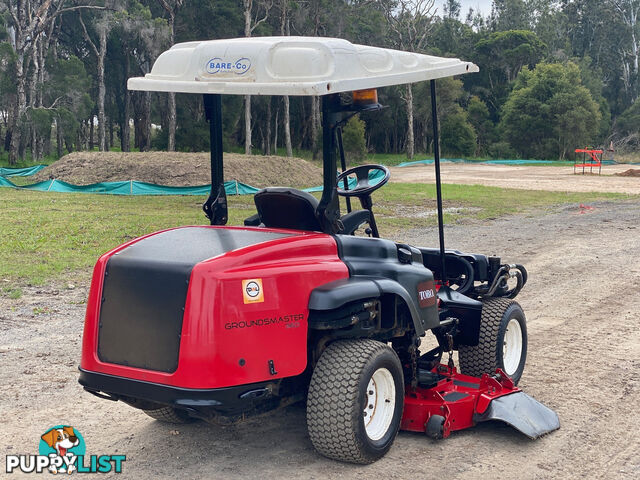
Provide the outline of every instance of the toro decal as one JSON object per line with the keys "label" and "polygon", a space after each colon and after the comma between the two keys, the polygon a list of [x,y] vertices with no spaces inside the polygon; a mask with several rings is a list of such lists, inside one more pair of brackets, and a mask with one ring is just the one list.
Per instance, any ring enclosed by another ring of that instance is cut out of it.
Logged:
{"label": "toro decal", "polygon": [[417,285],[419,305],[422,308],[430,307],[436,304],[436,297],[434,289],[434,281],[427,281],[421,283]]}
{"label": "toro decal", "polygon": [[217,57],[216,57],[209,60],[206,65],[206,72],[213,75],[221,73],[234,73],[238,75],[243,75],[251,69],[251,63],[250,59],[244,57],[231,61]]}
{"label": "toro decal", "polygon": [[242,280],[242,288],[243,298],[244,304],[257,303],[264,302],[264,294],[263,290],[262,279],[258,278],[259,279],[252,279]]}

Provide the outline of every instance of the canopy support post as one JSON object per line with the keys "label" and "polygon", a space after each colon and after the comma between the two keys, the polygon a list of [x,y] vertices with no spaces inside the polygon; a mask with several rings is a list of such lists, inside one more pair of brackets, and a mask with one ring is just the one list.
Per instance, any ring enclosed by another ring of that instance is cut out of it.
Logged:
{"label": "canopy support post", "polygon": [[340,219],[339,203],[337,193],[337,180],[336,135],[336,128],[340,120],[340,97],[336,94],[322,95],[323,154],[323,193],[317,211],[318,218],[324,233],[334,234],[341,232],[344,228]]}
{"label": "canopy support post", "polygon": [[446,271],[446,260],[444,236],[443,211],[441,185],[440,155],[439,140],[439,133],[437,109],[436,96],[436,87],[435,78],[430,81],[432,112],[433,133],[434,143],[434,158],[436,181],[437,205],[439,243],[440,247],[441,279],[442,284],[446,285],[447,280]]}
{"label": "canopy support post", "polygon": [[211,225],[226,225],[228,218],[228,214],[226,193],[224,185],[223,160],[222,129],[222,103],[220,94],[203,94],[206,120],[209,122],[210,132],[211,174],[211,191],[207,200],[203,205],[203,209]]}

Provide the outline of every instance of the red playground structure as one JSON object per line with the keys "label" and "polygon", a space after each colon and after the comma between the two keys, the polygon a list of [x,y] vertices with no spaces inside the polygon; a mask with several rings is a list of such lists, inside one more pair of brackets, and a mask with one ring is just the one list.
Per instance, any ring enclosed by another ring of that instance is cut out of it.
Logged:
{"label": "red playground structure", "polygon": [[[580,157],[578,155],[574,161],[574,174],[576,173],[576,169],[582,167],[582,174],[584,174],[587,167],[589,168],[589,173],[593,173],[593,168],[596,167],[598,168],[598,174],[601,175],[602,160],[603,150],[581,149],[576,149],[574,153],[582,153],[582,163],[580,163]],[[586,157],[589,156],[589,159]]]}

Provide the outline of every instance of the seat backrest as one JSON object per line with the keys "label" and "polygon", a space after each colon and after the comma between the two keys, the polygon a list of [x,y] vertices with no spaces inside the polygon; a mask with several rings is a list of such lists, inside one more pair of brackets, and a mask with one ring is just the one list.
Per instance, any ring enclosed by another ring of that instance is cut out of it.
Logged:
{"label": "seat backrest", "polygon": [[268,228],[280,228],[310,231],[321,231],[321,226],[317,217],[318,200],[309,193],[291,188],[279,187],[272,187],[263,189],[254,195],[254,201],[262,224]]}

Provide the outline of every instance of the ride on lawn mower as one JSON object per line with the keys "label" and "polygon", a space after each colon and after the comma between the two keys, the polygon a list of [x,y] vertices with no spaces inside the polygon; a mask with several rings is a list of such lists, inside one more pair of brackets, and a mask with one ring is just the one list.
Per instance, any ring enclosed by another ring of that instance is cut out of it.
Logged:
{"label": "ride on lawn mower", "polygon": [[[390,449],[399,429],[422,432],[435,439],[486,420],[502,420],[533,439],[560,427],[557,414],[516,388],[525,366],[527,339],[525,316],[515,298],[528,279],[523,265],[502,263],[500,258],[445,249],[438,140],[434,141],[439,235],[439,248],[420,248],[379,238],[370,194],[390,180],[387,167],[365,164],[347,170],[340,131],[349,116],[380,109],[375,88],[430,80],[434,135],[438,139],[435,79],[478,71],[474,64],[458,60],[358,45],[337,38],[269,37],[193,42],[176,45],[159,57],[148,75],[128,80],[130,90],[202,93],[211,136],[211,194],[203,206],[211,225],[174,228],[137,238],[101,256],[95,267],[87,308],[79,381],[87,391],[105,399],[122,401],[161,421],[177,423],[198,419],[228,422],[306,400],[309,438],[319,453],[346,462],[371,463]],[[324,184],[321,199],[293,188],[265,188],[254,196],[257,213],[245,220],[245,227],[227,227],[227,205],[223,177],[221,94],[321,96],[322,108]],[[428,330],[436,337],[438,347],[421,355],[419,343]],[[347,214],[340,215],[339,196],[346,198]],[[451,352],[458,350],[460,373],[454,365]],[[358,198],[363,209],[352,209],[350,199]],[[342,172],[337,175],[338,151]]]}

